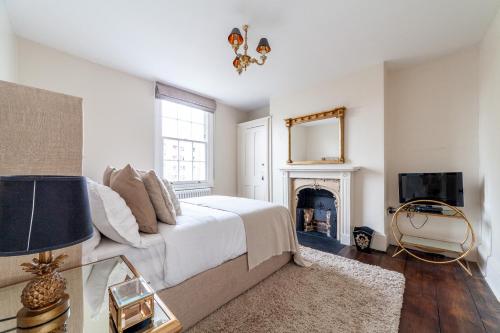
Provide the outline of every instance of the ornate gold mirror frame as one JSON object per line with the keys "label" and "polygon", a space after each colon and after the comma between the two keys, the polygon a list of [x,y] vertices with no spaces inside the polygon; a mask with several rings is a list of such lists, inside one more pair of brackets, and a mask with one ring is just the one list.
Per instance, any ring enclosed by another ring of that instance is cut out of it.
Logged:
{"label": "ornate gold mirror frame", "polygon": [[[341,164],[345,163],[344,150],[344,116],[346,109],[345,107],[339,107],[332,110],[291,118],[285,119],[285,123],[288,130],[288,157],[287,164]],[[336,159],[326,160],[328,159],[320,160],[292,161],[292,137],[291,130],[293,126],[308,122],[311,122],[330,118],[339,118],[339,157]]]}

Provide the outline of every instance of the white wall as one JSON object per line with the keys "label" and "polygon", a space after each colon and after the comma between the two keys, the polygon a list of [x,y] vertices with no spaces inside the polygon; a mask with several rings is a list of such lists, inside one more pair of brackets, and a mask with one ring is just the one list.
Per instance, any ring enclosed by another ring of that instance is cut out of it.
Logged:
{"label": "white wall", "polygon": [[80,59],[19,37],[18,41],[19,63],[19,83],[76,96],[83,98],[84,123],[84,148],[83,169],[84,175],[101,182],[102,174],[107,165],[121,167],[129,163],[141,169],[152,168],[154,164],[154,83]]}
{"label": "white wall", "polygon": [[[18,38],[19,83],[76,96],[83,97],[84,121],[84,154],[83,165],[84,175],[96,180],[101,181],[103,171],[107,165],[121,167],[129,163],[140,169],[154,169],[155,103],[153,82],[102,66],[58,51],[22,38]],[[234,195],[236,191],[236,124],[248,116],[244,113],[219,104],[215,118],[215,149],[214,153],[215,191],[220,194]]]}
{"label": "white wall", "polygon": [[17,51],[16,38],[12,30],[4,0],[0,0],[0,80],[16,82],[17,78]]}
{"label": "white wall", "polygon": [[305,90],[281,96],[271,97],[270,112],[272,117],[273,149],[273,200],[281,203],[282,193],[282,178],[279,169],[285,165],[287,158],[287,131],[283,120],[290,117],[327,110],[340,106],[347,107],[345,125],[345,155],[348,163],[353,165],[363,167],[361,171],[356,172],[354,176],[354,202],[353,221],[355,225],[366,225],[376,230],[378,234],[374,241],[374,247],[381,250],[386,250],[385,227],[384,158],[384,65],[380,64],[337,80],[311,87]]}
{"label": "white wall", "polygon": [[247,117],[245,121],[249,121],[266,117],[270,115],[270,110],[269,106],[266,106],[261,108],[247,112]]}
{"label": "white wall", "polygon": [[479,77],[479,158],[482,207],[482,236],[483,242],[479,248],[480,266],[485,274],[486,279],[498,298],[500,299],[500,180],[500,11],[480,45]]}
{"label": "white wall", "polygon": [[237,195],[237,124],[246,121],[247,114],[225,105],[218,103],[217,110],[215,116],[215,132],[214,139],[215,143],[214,152],[214,157],[215,161],[214,166],[215,181],[213,193],[216,194],[235,196]]}
{"label": "white wall", "polygon": [[[471,48],[423,64],[400,70],[387,70],[386,76],[386,175],[388,204],[394,206],[399,205],[398,188],[398,173],[411,172],[463,172],[465,203],[464,211],[477,233],[480,229],[480,217],[478,169],[478,48]],[[438,229],[441,224],[428,224],[418,232],[446,240],[451,240],[463,236],[463,225],[455,225],[451,228]]]}

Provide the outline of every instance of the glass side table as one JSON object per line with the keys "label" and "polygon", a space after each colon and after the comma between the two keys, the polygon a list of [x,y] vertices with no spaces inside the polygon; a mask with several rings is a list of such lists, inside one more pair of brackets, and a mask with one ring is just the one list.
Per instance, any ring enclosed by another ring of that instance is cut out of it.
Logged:
{"label": "glass side table", "polygon": [[[31,333],[54,332],[89,333],[112,332],[116,331],[109,315],[109,308],[108,287],[141,276],[124,256],[120,256],[96,262],[62,272],[67,281],[67,292],[70,296],[70,308],[69,313],[39,327],[23,330],[16,328],[16,313],[21,307],[20,296],[26,282],[0,288],[0,333],[13,332]],[[156,333],[176,333],[181,331],[181,324],[155,293],[154,298],[154,316],[151,320],[132,328],[125,332]]]}

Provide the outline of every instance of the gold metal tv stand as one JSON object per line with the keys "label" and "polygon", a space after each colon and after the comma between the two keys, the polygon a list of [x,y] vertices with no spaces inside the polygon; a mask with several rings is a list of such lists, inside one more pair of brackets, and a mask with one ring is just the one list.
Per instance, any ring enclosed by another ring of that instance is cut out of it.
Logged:
{"label": "gold metal tv stand", "polygon": [[[467,255],[473,248],[476,241],[474,232],[472,226],[462,211],[457,208],[440,201],[432,200],[415,200],[404,204],[397,209],[394,214],[391,223],[391,228],[395,239],[398,245],[393,257],[405,252],[417,259],[434,264],[446,264],[456,262],[470,275],[472,275],[469,264],[465,259]],[[398,223],[398,215],[405,214],[407,219],[414,229],[420,229],[427,223],[430,218],[435,217],[454,219],[462,220],[465,225],[465,231],[464,240],[461,242],[443,241],[426,237],[419,237],[406,234],[402,232]],[[438,254],[447,252],[456,254],[457,258],[447,258],[444,260],[431,260],[421,257],[411,249],[417,249]],[[434,212],[418,211],[418,207],[427,205],[438,206],[443,208],[441,213]],[[412,218],[416,216],[425,216],[425,222],[418,227],[414,225]]]}

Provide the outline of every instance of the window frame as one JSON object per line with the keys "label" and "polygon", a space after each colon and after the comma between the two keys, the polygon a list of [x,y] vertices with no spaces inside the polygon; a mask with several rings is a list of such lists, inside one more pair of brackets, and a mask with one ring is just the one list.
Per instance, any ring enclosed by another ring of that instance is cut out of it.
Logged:
{"label": "window frame", "polygon": [[[206,188],[213,188],[214,184],[214,121],[215,113],[214,113],[199,109],[200,110],[207,113],[207,129],[206,156],[206,171],[207,181],[172,181],[175,190]],[[164,169],[164,162],[163,155],[164,150],[163,139],[171,139],[190,142],[200,142],[195,140],[189,140],[171,137],[164,137],[162,131],[162,99],[156,99],[155,107],[156,111],[155,142],[155,163],[156,169],[161,178],[165,180]]]}

